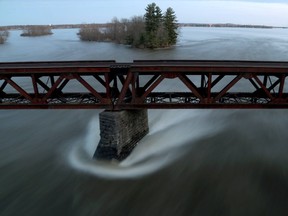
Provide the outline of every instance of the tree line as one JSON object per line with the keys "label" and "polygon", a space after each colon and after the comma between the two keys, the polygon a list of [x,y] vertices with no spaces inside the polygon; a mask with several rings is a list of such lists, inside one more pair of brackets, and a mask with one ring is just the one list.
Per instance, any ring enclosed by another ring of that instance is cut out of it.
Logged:
{"label": "tree line", "polygon": [[[176,44],[178,35],[178,24],[174,10],[170,7],[163,13],[159,6],[154,3],[148,4],[145,9],[146,13],[142,16],[134,16],[129,19],[123,19],[113,18],[111,22],[104,25],[94,24],[82,24],[78,33],[79,38],[84,41],[113,42],[139,48],[162,48],[169,47]],[[21,36],[40,36],[53,34],[51,25],[28,25],[23,28]],[[10,34],[6,29],[0,31],[0,44],[4,44]]]}
{"label": "tree line", "polygon": [[85,25],[81,27],[78,33],[81,40],[86,41],[109,41],[129,45],[133,47],[144,48],[160,48],[169,47],[176,44],[178,35],[178,25],[176,17],[174,10],[170,7],[163,13],[159,6],[154,3],[148,4],[145,10],[146,12],[144,16],[135,16],[130,19],[123,19],[113,18],[111,22],[104,28],[97,25]]}
{"label": "tree line", "polygon": [[[51,26],[47,25],[28,25],[30,26],[25,26],[25,27],[22,31],[21,36],[40,36],[49,35],[53,34]],[[9,36],[9,31],[7,30],[0,30],[0,44],[4,44],[8,38]]]}
{"label": "tree line", "polygon": [[[21,36],[40,36],[49,35],[53,34],[51,26],[47,25],[28,25],[30,26],[25,26],[25,27],[20,35]],[[9,36],[9,31],[7,30],[0,30],[0,44],[4,44],[8,38]]]}

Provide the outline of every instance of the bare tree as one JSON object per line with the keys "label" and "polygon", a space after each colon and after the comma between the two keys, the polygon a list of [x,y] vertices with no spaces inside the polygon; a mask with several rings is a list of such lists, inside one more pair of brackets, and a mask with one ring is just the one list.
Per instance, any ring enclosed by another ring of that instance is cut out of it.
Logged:
{"label": "bare tree", "polygon": [[133,16],[129,21],[126,26],[127,26],[126,37],[126,44],[130,45],[134,47],[139,47],[144,44],[145,36],[145,21],[143,16]]}
{"label": "bare tree", "polygon": [[107,35],[111,40],[112,41],[118,43],[124,43],[126,32],[126,23],[128,22],[127,19],[122,19],[121,22],[118,18],[114,17],[111,22],[112,23],[109,23],[106,29],[106,33]]}
{"label": "bare tree", "polygon": [[26,26],[26,28],[24,28],[22,33],[21,36],[40,36],[49,35],[53,34],[51,28],[51,26],[45,25],[33,25],[29,26]]}
{"label": "bare tree", "polygon": [[94,24],[86,24],[88,25],[83,25],[80,29],[78,33],[79,36],[81,40],[86,41],[103,41],[108,40],[106,35],[104,31],[98,26],[100,25]]}
{"label": "bare tree", "polygon": [[0,44],[4,44],[8,38],[9,36],[9,32],[6,30],[2,31],[0,31]]}

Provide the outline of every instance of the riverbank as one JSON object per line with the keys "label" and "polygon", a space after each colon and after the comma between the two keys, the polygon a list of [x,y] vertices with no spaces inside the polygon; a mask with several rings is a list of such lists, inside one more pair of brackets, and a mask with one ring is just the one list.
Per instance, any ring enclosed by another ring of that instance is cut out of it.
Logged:
{"label": "riverbank", "polygon": [[[225,27],[230,28],[257,28],[262,29],[281,28],[288,28],[288,27],[280,26],[272,26],[260,25],[256,25],[244,24],[246,25],[240,24],[227,24],[216,23],[212,24],[200,23],[179,23],[179,27],[205,27],[209,28],[212,27],[221,28]],[[92,24],[70,24],[44,25],[41,26],[48,26],[52,29],[72,29],[77,28],[88,27],[91,25],[95,26],[96,24],[99,28],[103,27],[107,27],[111,23],[102,23],[94,24],[96,23]],[[30,25],[10,25],[8,26],[0,26],[0,31],[7,30],[21,30],[25,29],[29,26],[32,26]]]}

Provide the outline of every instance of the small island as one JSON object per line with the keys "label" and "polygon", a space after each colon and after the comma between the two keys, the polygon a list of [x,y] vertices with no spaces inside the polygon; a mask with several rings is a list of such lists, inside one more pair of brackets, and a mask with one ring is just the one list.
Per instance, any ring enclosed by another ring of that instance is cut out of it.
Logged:
{"label": "small island", "polygon": [[4,44],[8,38],[9,36],[9,32],[6,30],[2,31],[0,31],[0,44]]}
{"label": "small island", "polygon": [[24,28],[22,33],[21,36],[28,36],[32,37],[41,36],[49,35],[53,34],[51,28],[52,30],[51,26],[47,25],[29,25],[31,26],[27,26]]}
{"label": "small island", "polygon": [[52,29],[71,29],[75,28],[79,29],[77,34],[81,41],[110,42],[127,45],[135,48],[160,49],[173,47],[177,42],[180,27],[189,27],[226,28],[244,28],[267,29],[280,28],[287,29],[288,27],[245,24],[221,23],[178,23],[174,10],[170,7],[164,12],[154,3],[150,3],[145,9],[145,14],[141,16],[134,16],[129,19],[124,18],[120,20],[115,17],[109,23],[81,24],[61,24],[39,25],[20,25],[0,26],[0,44],[4,44],[9,36],[9,30],[18,30],[22,31],[21,36],[35,37],[40,36],[51,35],[53,34]]}
{"label": "small island", "polygon": [[158,7],[154,2],[146,7],[146,12],[144,16],[135,16],[130,19],[126,19],[118,20],[118,18],[113,18],[111,22],[104,28],[96,24],[82,25],[78,33],[80,39],[84,41],[113,42],[132,46],[132,47],[153,49],[160,48],[165,48],[170,47],[176,44],[178,35],[178,26],[174,10],[170,7],[163,13],[159,6]]}

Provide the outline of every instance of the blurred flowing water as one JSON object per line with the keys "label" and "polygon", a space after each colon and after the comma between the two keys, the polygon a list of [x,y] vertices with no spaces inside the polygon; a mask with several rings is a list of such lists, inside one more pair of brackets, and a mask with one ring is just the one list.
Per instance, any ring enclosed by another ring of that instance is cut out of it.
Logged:
{"label": "blurred flowing water", "polygon": [[[0,110],[0,216],[21,215],[33,216],[68,215],[132,216],[137,215],[184,215],[202,216],[209,215],[229,216],[256,215],[288,215],[288,209],[288,135],[287,131],[288,121],[288,110],[149,110],[149,122],[150,132],[138,145],[129,157],[120,163],[114,161],[110,163],[93,160],[92,156],[99,140],[98,114],[102,110]],[[55,30],[52,36],[33,38],[20,37],[20,31],[12,31],[7,43],[0,46],[0,62],[15,61],[99,60],[116,60],[120,62],[128,62],[141,59],[251,60],[288,61],[288,29],[190,28],[183,28],[177,46],[166,50],[146,50],[134,49],[121,45],[106,43],[81,42],[77,37],[75,29]]]}

